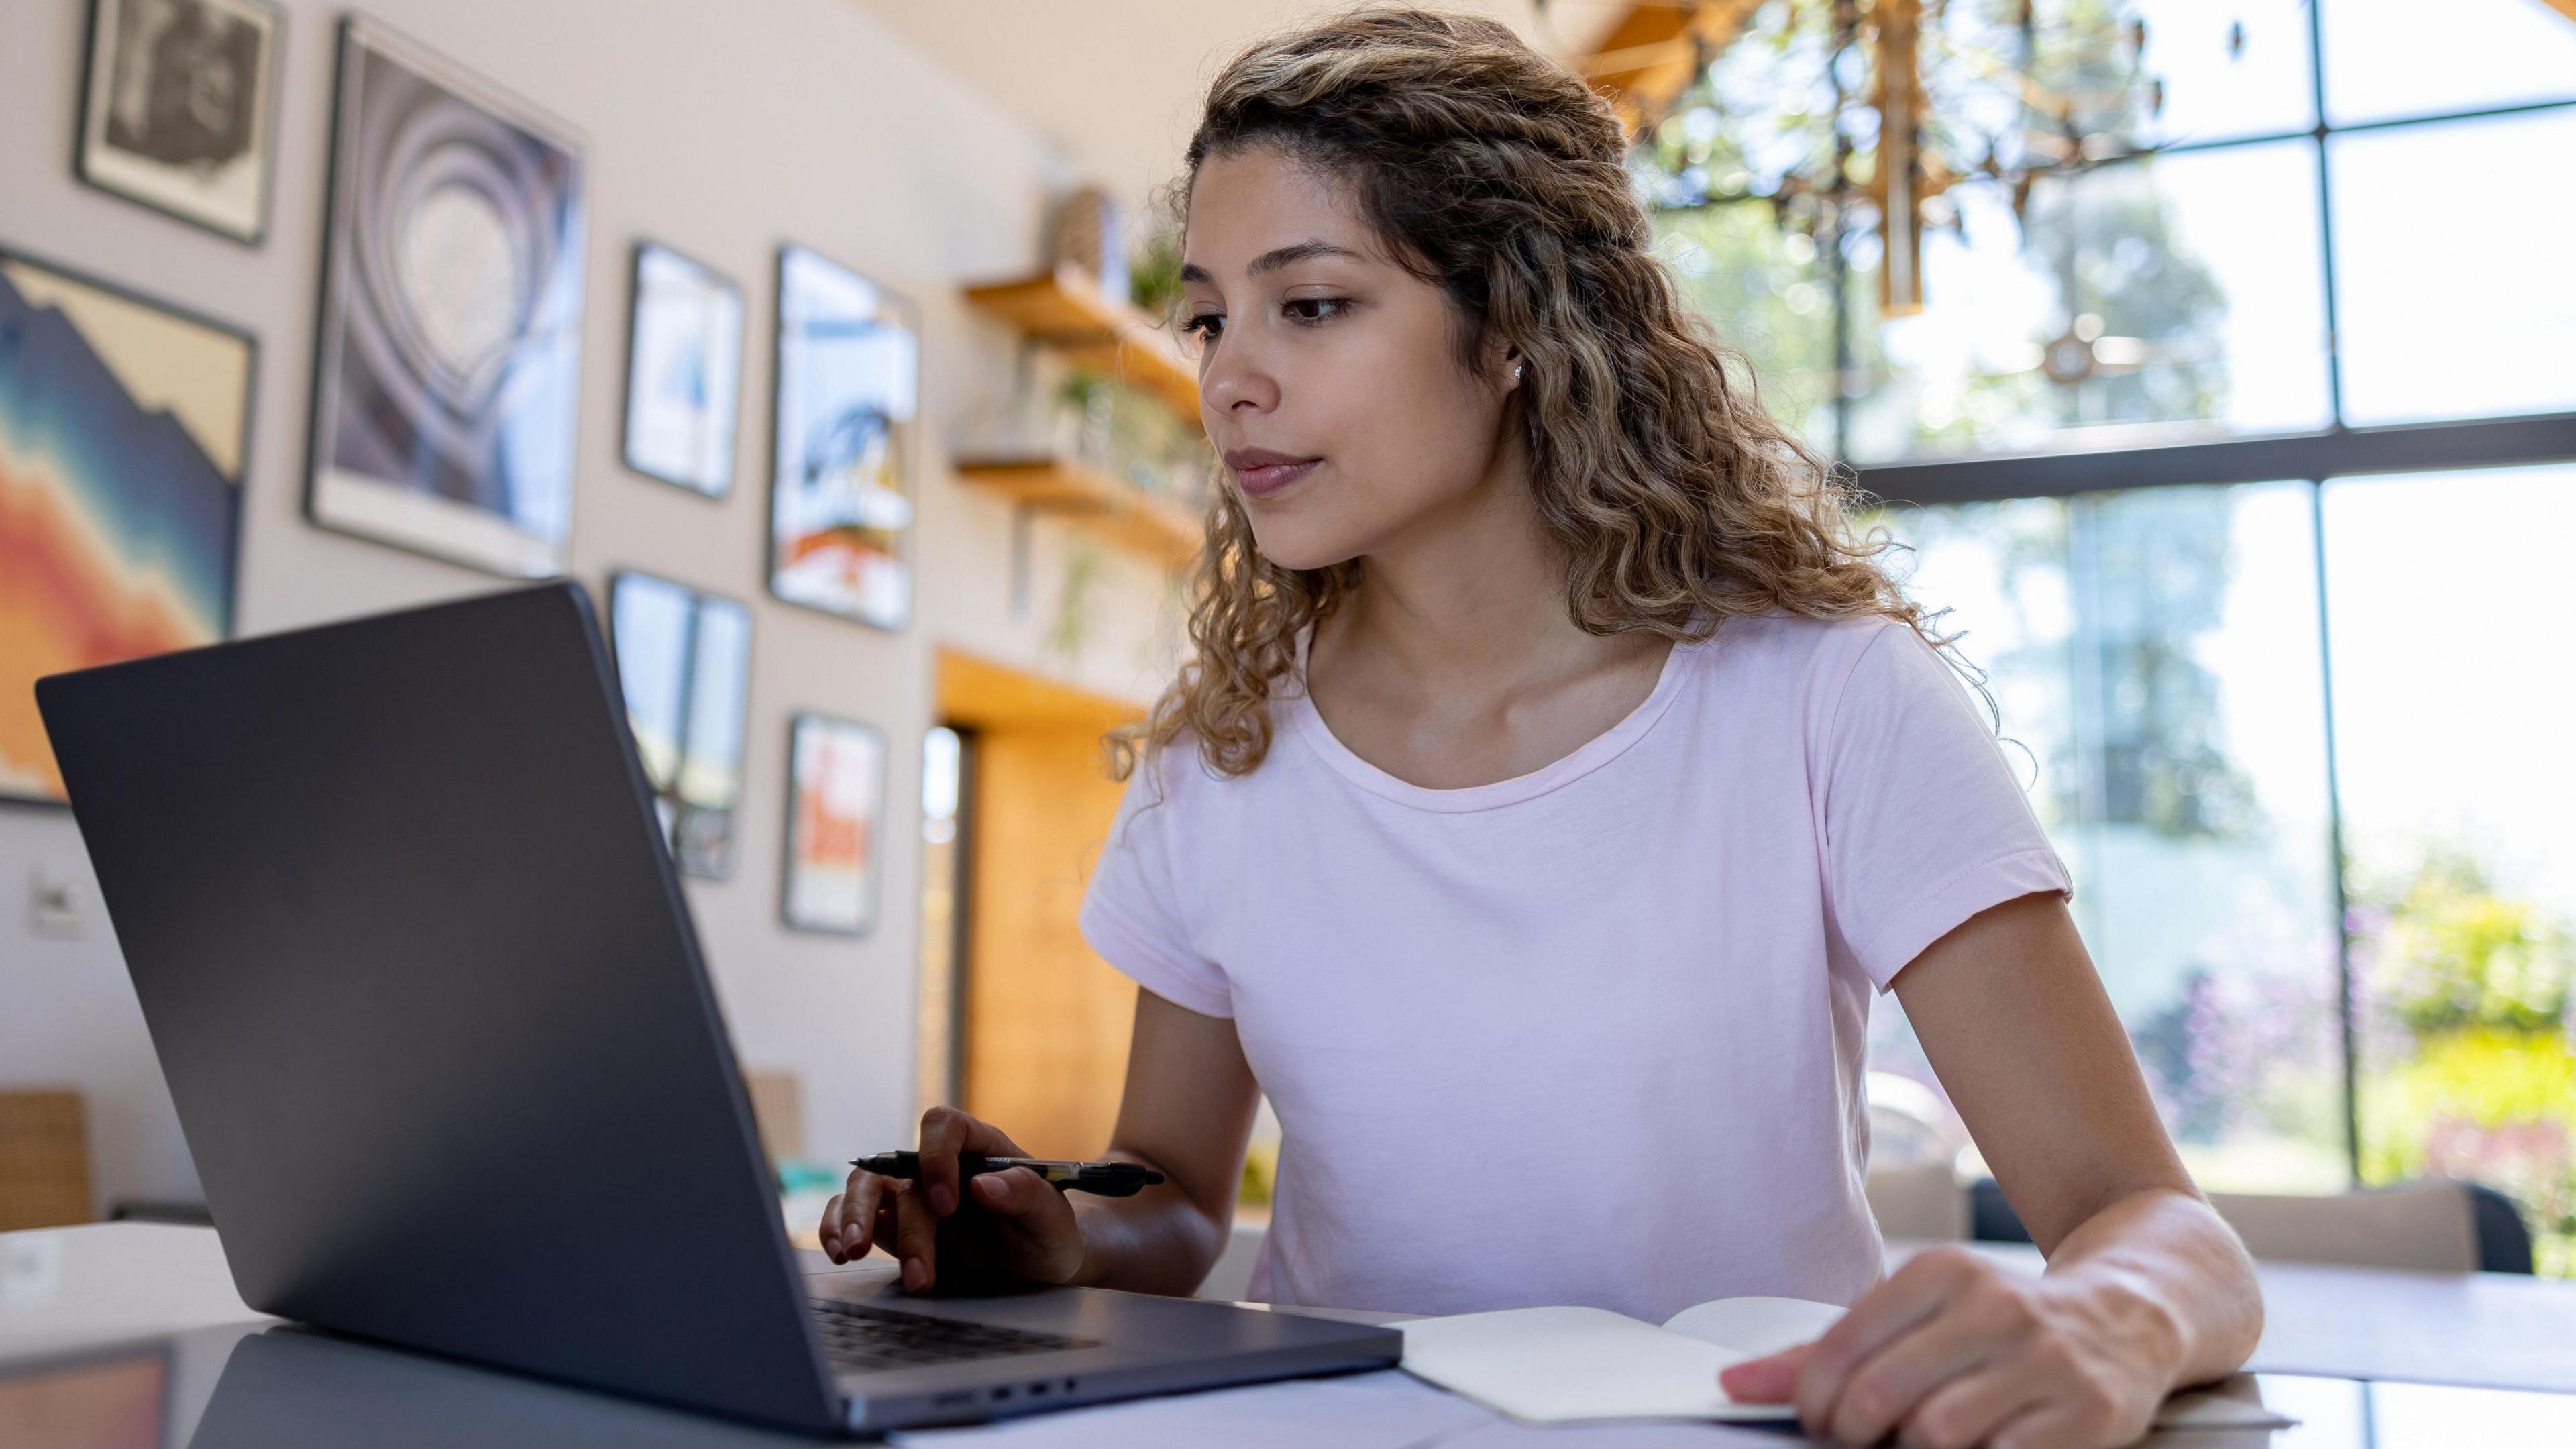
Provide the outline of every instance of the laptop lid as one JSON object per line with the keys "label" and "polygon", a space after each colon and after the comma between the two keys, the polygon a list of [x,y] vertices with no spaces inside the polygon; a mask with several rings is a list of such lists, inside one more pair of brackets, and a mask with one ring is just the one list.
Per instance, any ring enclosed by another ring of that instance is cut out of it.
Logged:
{"label": "laptop lid", "polygon": [[557,584],[118,664],[40,680],[37,700],[240,1294],[253,1308],[368,1337],[727,1413],[822,1430],[837,1409],[743,1087],[657,823],[591,604],[577,584]]}

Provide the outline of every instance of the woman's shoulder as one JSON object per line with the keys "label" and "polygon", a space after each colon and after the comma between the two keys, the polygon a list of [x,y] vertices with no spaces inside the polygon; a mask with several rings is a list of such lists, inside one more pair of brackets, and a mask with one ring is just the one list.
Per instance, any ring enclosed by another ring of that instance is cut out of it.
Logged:
{"label": "woman's shoulder", "polygon": [[1787,679],[1844,681],[1865,657],[1899,645],[1894,635],[1913,636],[1914,630],[1901,619],[1879,614],[1826,618],[1775,610],[1764,613],[1724,618],[1698,649],[1721,668],[1756,671]]}

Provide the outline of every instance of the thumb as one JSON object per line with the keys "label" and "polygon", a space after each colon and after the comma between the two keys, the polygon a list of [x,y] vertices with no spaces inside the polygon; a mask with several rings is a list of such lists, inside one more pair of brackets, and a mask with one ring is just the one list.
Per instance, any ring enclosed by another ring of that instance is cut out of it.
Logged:
{"label": "thumb", "polygon": [[1013,1168],[1006,1171],[981,1173],[971,1180],[971,1189],[978,1203],[988,1211],[1007,1218],[1027,1217],[1041,1206],[1040,1195],[1051,1198],[1059,1195],[1033,1172],[1023,1168]]}
{"label": "thumb", "polygon": [[1749,1403],[1786,1403],[1792,1399],[1812,1345],[1802,1344],[1769,1356],[1745,1361],[1723,1368],[1719,1374],[1720,1387],[1734,1400]]}
{"label": "thumb", "polygon": [[999,1247],[1010,1270],[1020,1276],[1046,1282],[1066,1282],[1079,1267],[1083,1256],[1081,1232],[1075,1213],[1063,1194],[1032,1172],[1016,1168],[1003,1173],[978,1175],[971,1183],[976,1202],[998,1221]]}

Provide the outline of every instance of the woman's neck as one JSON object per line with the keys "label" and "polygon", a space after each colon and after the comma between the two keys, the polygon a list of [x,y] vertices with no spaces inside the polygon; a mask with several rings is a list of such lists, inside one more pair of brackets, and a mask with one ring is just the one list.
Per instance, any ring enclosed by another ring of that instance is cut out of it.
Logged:
{"label": "woman's neck", "polygon": [[1571,620],[1564,600],[1569,559],[1542,525],[1520,449],[1504,450],[1479,486],[1375,546],[1361,560],[1359,585],[1332,618],[1318,626],[1313,655],[1325,658],[1325,669],[1388,683],[1405,680],[1426,693],[1494,697],[1589,672],[1611,658],[1629,654],[1635,642],[1588,635]]}

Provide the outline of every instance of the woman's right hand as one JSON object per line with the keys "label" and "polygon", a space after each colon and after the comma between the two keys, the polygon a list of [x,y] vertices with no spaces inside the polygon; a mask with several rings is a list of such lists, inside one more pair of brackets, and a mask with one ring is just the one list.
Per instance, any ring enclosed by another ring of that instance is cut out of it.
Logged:
{"label": "woman's right hand", "polygon": [[822,1214],[819,1231],[823,1251],[835,1263],[855,1261],[879,1243],[900,1260],[904,1288],[919,1294],[944,1278],[954,1287],[1013,1280],[1060,1284],[1075,1282],[1084,1267],[1085,1247],[1078,1218],[1062,1193],[1025,1168],[981,1175],[961,1184],[958,1173],[958,1154],[970,1151],[990,1156],[1027,1156],[1000,1130],[947,1106],[936,1106],[923,1114],[918,1149],[923,1178],[916,1183],[855,1169]]}

